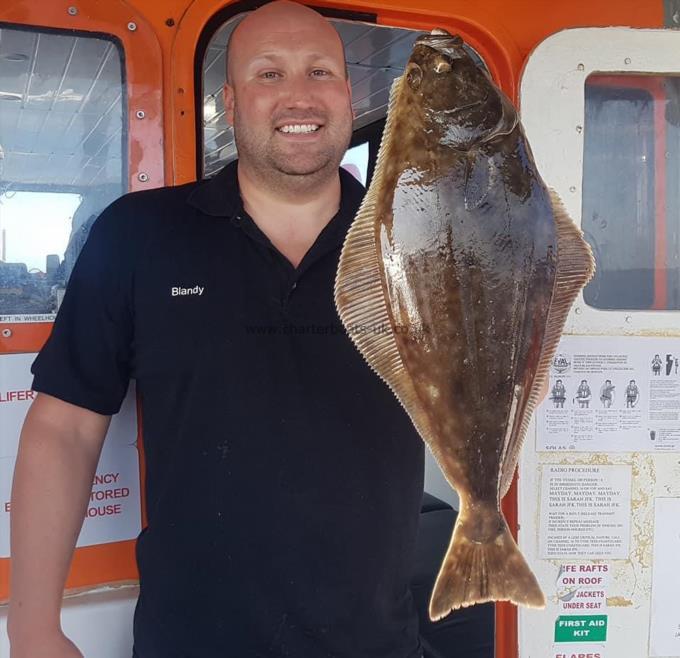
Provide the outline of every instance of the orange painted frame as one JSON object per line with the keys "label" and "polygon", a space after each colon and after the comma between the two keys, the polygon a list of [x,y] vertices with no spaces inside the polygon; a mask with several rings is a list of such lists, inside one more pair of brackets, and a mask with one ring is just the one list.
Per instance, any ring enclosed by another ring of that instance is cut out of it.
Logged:
{"label": "orange painted frame", "polygon": [[[128,124],[129,189],[134,190],[164,185],[163,152],[163,117],[161,101],[162,80],[161,76],[162,62],[161,50],[153,29],[121,0],[109,0],[105,3],[95,2],[78,2],[78,13],[72,16],[67,10],[72,3],[65,0],[53,0],[39,6],[29,0],[16,0],[0,8],[0,23],[37,29],[45,28],[91,32],[110,35],[117,38],[123,47],[128,104],[127,110]],[[137,576],[134,554],[134,541],[126,541],[81,548],[76,550],[66,586],[68,590],[78,590],[100,584],[135,580]],[[0,337],[0,353],[36,352],[41,348],[51,331],[52,323],[13,323],[0,325],[0,331],[4,328],[11,329],[11,337]],[[9,559],[0,559],[0,601],[7,600],[9,592]],[[147,182],[141,182],[138,177],[142,171],[148,176]],[[143,109],[144,119],[138,119],[135,113]]]}

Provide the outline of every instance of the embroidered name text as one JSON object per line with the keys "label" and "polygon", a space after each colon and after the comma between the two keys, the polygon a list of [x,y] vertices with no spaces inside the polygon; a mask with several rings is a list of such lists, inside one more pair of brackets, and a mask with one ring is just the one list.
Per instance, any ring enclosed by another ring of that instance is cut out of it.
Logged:
{"label": "embroidered name text", "polygon": [[174,287],[171,288],[171,296],[181,296],[194,295],[201,296],[204,291],[204,287],[198,286],[192,287],[194,288]]}

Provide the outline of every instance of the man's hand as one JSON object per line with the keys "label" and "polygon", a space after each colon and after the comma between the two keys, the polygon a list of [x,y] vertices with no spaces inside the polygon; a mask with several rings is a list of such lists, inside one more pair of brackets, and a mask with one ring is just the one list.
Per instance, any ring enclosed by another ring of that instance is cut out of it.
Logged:
{"label": "man's hand", "polygon": [[48,634],[27,633],[24,637],[18,637],[11,642],[10,651],[10,658],[84,658],[82,653],[78,649],[74,643],[70,640],[60,631],[55,631],[54,633]]}

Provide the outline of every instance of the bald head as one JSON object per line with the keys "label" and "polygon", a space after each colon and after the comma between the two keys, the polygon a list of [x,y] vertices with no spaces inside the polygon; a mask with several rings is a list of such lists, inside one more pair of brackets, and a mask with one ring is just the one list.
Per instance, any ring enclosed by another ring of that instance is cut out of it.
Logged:
{"label": "bald head", "polygon": [[268,36],[276,32],[293,34],[300,33],[310,29],[318,31],[324,38],[329,39],[329,43],[335,46],[345,68],[345,76],[348,77],[348,72],[346,67],[344,45],[338,33],[332,24],[324,17],[316,11],[304,5],[286,0],[275,0],[251,12],[239,21],[229,37],[226,48],[226,55],[227,67],[226,74],[228,83],[233,77],[234,71],[239,65],[240,49],[253,39],[257,39]]}
{"label": "bald head", "polygon": [[233,31],[228,56],[229,77],[224,89],[225,118],[233,127],[239,158],[239,178],[257,180],[260,187],[276,188],[282,194],[290,195],[307,193],[339,182],[338,168],[351,137],[352,129],[351,91],[347,75],[342,41],[332,25],[318,13],[300,4],[282,0],[264,6],[246,16]]}

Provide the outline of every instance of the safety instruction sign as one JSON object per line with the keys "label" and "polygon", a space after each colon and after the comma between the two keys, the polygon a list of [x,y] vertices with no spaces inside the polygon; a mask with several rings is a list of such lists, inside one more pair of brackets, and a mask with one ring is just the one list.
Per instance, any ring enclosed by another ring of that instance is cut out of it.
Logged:
{"label": "safety instruction sign", "polygon": [[543,465],[542,470],[539,547],[541,559],[628,559],[630,545],[631,467],[626,465],[575,465]]}
{"label": "safety instruction sign", "polygon": [[565,642],[569,643],[578,642],[602,642],[607,640],[607,615],[570,615],[568,616],[561,616],[556,620],[555,627],[555,635],[554,639],[556,643]]}
{"label": "safety instruction sign", "polygon": [[556,593],[560,614],[587,613],[603,613],[607,611],[607,603],[608,589],[611,578],[611,565],[604,563],[568,563],[560,566],[557,582],[557,589]]}
{"label": "safety instruction sign", "polygon": [[6,314],[0,315],[0,323],[23,323],[21,324],[30,323],[39,323],[54,322],[57,313],[48,313],[46,314]]}
{"label": "safety instruction sign", "polygon": [[597,336],[564,336],[561,341],[550,368],[548,394],[537,410],[537,451],[644,452],[667,452],[680,451],[680,338]]}
{"label": "safety instruction sign", "polygon": [[[82,529],[77,543],[79,547],[134,539],[141,530],[141,515],[139,465],[137,446],[137,421],[135,388],[132,384],[119,413],[112,418],[94,478]],[[0,558],[9,557],[9,521],[11,509],[11,487],[21,429],[27,412],[35,396],[31,389],[32,379],[30,367],[37,354],[0,354]]]}

